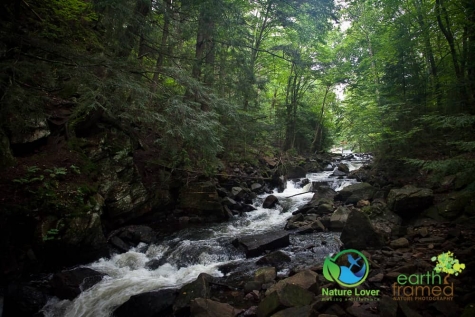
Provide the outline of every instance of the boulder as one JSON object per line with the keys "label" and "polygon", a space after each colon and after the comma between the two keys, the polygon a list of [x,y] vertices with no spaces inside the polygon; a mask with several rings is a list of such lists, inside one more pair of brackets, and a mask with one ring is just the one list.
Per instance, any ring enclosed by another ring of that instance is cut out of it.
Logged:
{"label": "boulder", "polygon": [[346,221],[347,223],[348,215],[350,214],[350,210],[344,206],[340,206],[331,216],[330,221],[330,228],[333,230],[340,230],[344,228]]}
{"label": "boulder", "polygon": [[342,163],[339,163],[337,166],[338,170],[345,173],[346,174],[348,174],[350,172],[349,168],[346,164]]}
{"label": "boulder", "polygon": [[268,209],[273,208],[277,205],[275,204],[279,204],[279,201],[276,196],[272,195],[268,195],[270,196],[267,196],[263,203],[262,207]]}
{"label": "boulder", "polygon": [[306,176],[306,172],[307,172],[304,168],[299,166],[294,166],[296,167],[290,167],[287,171],[286,175],[288,179],[304,178]]}
{"label": "boulder", "polygon": [[197,298],[191,301],[191,316],[196,317],[235,317],[243,311],[241,309],[237,309],[228,304],[218,302],[208,299],[201,298]]}
{"label": "boulder", "polygon": [[333,198],[337,201],[342,201],[346,204],[355,204],[361,200],[372,200],[373,197],[376,190],[374,187],[367,183],[357,183],[348,186],[344,188]]}
{"label": "boulder", "polygon": [[442,217],[447,219],[452,220],[456,218],[462,214],[470,208],[470,206],[475,206],[475,193],[466,191],[467,192],[463,192],[455,193],[451,195],[444,201],[436,206],[438,211],[438,214]]}
{"label": "boulder", "polygon": [[101,273],[88,268],[79,267],[71,270],[67,270],[54,274],[50,282],[53,292],[55,296],[61,299],[67,299],[72,300],[82,292],[88,289],[96,284],[101,281],[106,274]]}
{"label": "boulder", "polygon": [[268,295],[275,291],[281,290],[285,285],[289,284],[296,285],[306,290],[308,290],[316,294],[318,293],[318,274],[310,270],[304,270],[292,276],[279,281],[274,285],[266,291],[266,295]]}
{"label": "boulder", "polygon": [[285,231],[276,231],[272,232],[254,235],[246,236],[235,239],[232,243],[235,247],[243,249],[246,254],[246,258],[254,257],[258,256],[262,254],[267,250],[274,250],[286,247],[290,245],[289,233]]}
{"label": "boulder", "polygon": [[210,221],[215,220],[221,220],[224,218],[224,214],[220,199],[215,186],[209,181],[207,182],[191,183],[181,188],[179,199],[180,203],[179,208],[191,214],[206,218]]}
{"label": "boulder", "polygon": [[313,300],[315,296],[313,293],[300,287],[301,286],[290,284],[285,284],[281,290],[274,291],[261,301],[259,305],[258,304],[257,315],[259,317],[267,317],[280,310],[291,307],[298,307],[310,305]]}
{"label": "boulder", "polygon": [[25,120],[22,124],[23,129],[18,133],[13,134],[10,141],[11,144],[21,144],[33,142],[45,137],[50,136],[51,132],[45,119],[38,119],[32,117],[32,118]]}
{"label": "boulder", "polygon": [[211,291],[209,283],[212,279],[212,276],[204,273],[201,273],[196,280],[184,286],[179,290],[178,295],[173,305],[173,311],[175,316],[189,316],[190,312],[190,304],[193,299],[200,298],[208,298],[210,295],[210,291]]}
{"label": "boulder", "polygon": [[153,291],[131,296],[130,299],[118,307],[113,313],[113,317],[145,317],[166,316],[172,313],[172,307],[177,295],[176,290],[160,290],[158,291]]}
{"label": "boulder", "polygon": [[282,251],[278,250],[270,253],[260,258],[256,263],[256,264],[261,265],[269,265],[273,266],[278,267],[285,263],[291,262],[291,258],[287,254]]}
{"label": "boulder", "polygon": [[257,183],[253,183],[252,185],[251,183],[251,190],[254,192],[260,192],[262,190],[263,186],[261,184]]}
{"label": "boulder", "polygon": [[148,244],[156,241],[156,232],[151,228],[147,226],[143,225],[132,225],[130,226],[124,227],[116,231],[119,238],[126,242],[130,242],[131,244],[135,246],[142,242]]}
{"label": "boulder", "polygon": [[424,188],[420,188],[409,186],[398,189],[391,189],[388,195],[388,208],[397,214],[406,216],[415,214],[413,212],[419,213],[431,206],[433,203],[434,196],[432,190]]}
{"label": "boulder", "polygon": [[43,292],[37,288],[32,286],[23,284],[11,283],[6,290],[4,301],[3,316],[28,317],[34,316],[48,301],[48,296]]}
{"label": "boulder", "polygon": [[277,275],[276,276],[276,271],[275,267],[264,267],[257,269],[254,275],[254,281],[261,283],[261,284],[270,283],[274,281]]}
{"label": "boulder", "polygon": [[344,244],[345,248],[348,248],[360,250],[373,247],[375,248],[384,246],[385,242],[381,234],[376,231],[367,215],[366,215],[361,211],[354,209],[349,214],[345,225],[342,231],[340,238],[341,242]]}

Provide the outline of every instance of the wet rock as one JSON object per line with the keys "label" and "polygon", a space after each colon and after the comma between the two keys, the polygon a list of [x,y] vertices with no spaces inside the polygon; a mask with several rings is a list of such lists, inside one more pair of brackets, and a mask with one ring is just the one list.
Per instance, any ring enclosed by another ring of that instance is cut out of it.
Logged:
{"label": "wet rock", "polygon": [[342,201],[346,204],[355,204],[361,200],[371,200],[376,190],[374,187],[367,183],[359,183],[353,184],[348,186],[343,189],[333,198],[337,201]]}
{"label": "wet rock", "polygon": [[286,175],[288,179],[303,178],[305,177],[307,172],[304,168],[299,166],[294,166],[296,167],[292,167],[287,170],[287,174]]}
{"label": "wet rock", "polygon": [[261,301],[262,302],[258,305],[257,314],[258,317],[267,317],[280,310],[290,307],[298,307],[310,305],[314,298],[314,294],[296,285],[290,284],[286,284],[281,290],[273,292]]}
{"label": "wet rock", "polygon": [[241,309],[237,309],[228,304],[218,302],[208,299],[201,298],[197,298],[191,301],[191,315],[194,317],[235,317],[243,311]]}
{"label": "wet rock", "polygon": [[254,280],[262,284],[269,283],[274,281],[276,277],[276,271],[275,267],[264,267],[257,269],[257,270],[254,275]]}
{"label": "wet rock", "polygon": [[400,238],[390,242],[390,246],[393,248],[403,248],[409,246],[409,241],[405,238]]}
{"label": "wet rock", "polygon": [[143,225],[132,225],[130,226],[124,227],[116,231],[115,234],[124,241],[130,243],[135,246],[142,242],[148,244],[152,243],[156,241],[156,234],[153,229],[147,226]]}
{"label": "wet rock", "polygon": [[344,172],[339,170],[339,169],[336,168],[331,175],[336,176],[343,177],[341,176],[345,176],[348,174]]}
{"label": "wet rock", "polygon": [[113,313],[113,317],[146,317],[165,316],[172,313],[172,307],[177,295],[176,290],[159,290],[131,296],[130,299],[118,307]]}
{"label": "wet rock", "polygon": [[279,203],[279,202],[276,196],[272,195],[268,195],[270,196],[267,196],[263,203],[262,207],[265,208],[270,209],[275,207],[277,203],[278,205]]}
{"label": "wet rock", "polygon": [[349,171],[349,167],[345,164],[343,163],[341,163],[337,165],[338,170],[345,173],[346,174],[347,174],[351,171]]}
{"label": "wet rock", "polygon": [[291,258],[287,254],[282,251],[278,250],[278,251],[273,252],[264,256],[257,261],[256,264],[261,265],[269,265],[277,267],[281,266],[283,263],[287,263],[291,262]]}
{"label": "wet rock", "polygon": [[48,296],[43,292],[37,288],[32,286],[18,283],[11,283],[7,288],[4,299],[3,316],[25,317],[36,316],[36,313],[48,302]]}
{"label": "wet rock", "polygon": [[125,252],[127,252],[131,247],[130,245],[126,244],[123,240],[116,236],[112,236],[114,237],[110,238],[109,243],[120,251]]}
{"label": "wet rock", "polygon": [[274,250],[286,247],[290,245],[289,233],[285,231],[278,231],[261,234],[253,235],[241,237],[236,239],[232,242],[234,246],[238,248],[242,248],[246,254],[247,258],[258,256],[262,254],[267,250]]}
{"label": "wet rock", "polygon": [[385,245],[385,243],[380,233],[376,232],[376,231],[367,215],[360,211],[355,209],[351,211],[349,215],[345,225],[342,231],[340,239],[345,246],[345,248],[350,248],[359,250],[374,247],[381,247]]}
{"label": "wet rock", "polygon": [[88,289],[96,284],[101,281],[106,274],[101,273],[88,268],[75,268],[75,269],[63,271],[59,273],[54,274],[50,282],[53,290],[54,295],[62,299],[67,299],[72,300],[82,292]]}
{"label": "wet rock", "polygon": [[266,291],[266,295],[268,295],[275,291],[281,290],[285,285],[289,284],[296,285],[306,290],[308,290],[316,294],[318,293],[319,284],[318,283],[318,274],[310,270],[305,270],[285,279],[281,280],[274,285]]}
{"label": "wet rock", "polygon": [[350,213],[349,209],[343,206],[341,206],[331,215],[330,222],[331,223],[330,228],[333,230],[340,230],[344,227]]}
{"label": "wet rock", "polygon": [[216,220],[220,220],[224,218],[224,214],[220,199],[215,186],[210,182],[202,182],[200,183],[191,183],[181,188],[179,198],[180,203],[179,207],[188,213],[202,217],[206,217],[208,221]]}
{"label": "wet rock", "polygon": [[229,206],[227,207],[234,208],[237,204],[237,202],[235,200],[228,197],[224,197],[226,198],[223,198],[222,203],[225,206]]}
{"label": "wet rock", "polygon": [[198,298],[209,298],[211,289],[209,283],[212,279],[212,276],[204,273],[201,273],[195,281],[184,286],[179,290],[178,295],[173,305],[173,311],[175,316],[189,316],[190,312],[190,303],[193,299]]}
{"label": "wet rock", "polygon": [[419,213],[425,209],[431,206],[434,198],[432,190],[424,188],[419,188],[408,186],[398,189],[391,189],[388,195],[388,208],[398,214],[406,216],[413,215],[414,211]]}

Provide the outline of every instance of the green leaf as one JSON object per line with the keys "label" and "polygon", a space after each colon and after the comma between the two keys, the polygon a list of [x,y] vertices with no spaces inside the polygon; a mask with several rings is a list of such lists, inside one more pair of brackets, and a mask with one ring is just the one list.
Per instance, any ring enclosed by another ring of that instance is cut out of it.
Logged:
{"label": "green leaf", "polygon": [[329,258],[326,258],[324,264],[323,273],[325,278],[330,281],[337,281],[339,276],[340,276],[340,267]]}

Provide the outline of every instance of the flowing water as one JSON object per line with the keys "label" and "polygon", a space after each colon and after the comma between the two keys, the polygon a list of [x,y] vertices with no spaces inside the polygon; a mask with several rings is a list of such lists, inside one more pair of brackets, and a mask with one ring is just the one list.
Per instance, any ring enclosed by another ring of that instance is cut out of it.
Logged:
{"label": "flowing water", "polygon": [[[338,190],[355,182],[354,180],[332,178],[331,172],[310,173],[306,177],[312,182],[304,188],[297,188],[296,183],[289,181],[285,192],[273,194],[280,200],[280,205],[273,209],[265,209],[260,206],[267,195],[258,196],[254,204],[256,210],[235,218],[228,222],[208,225],[204,228],[191,228],[182,230],[172,235],[159,244],[141,244],[125,253],[113,255],[109,258],[104,258],[85,266],[108,275],[99,283],[85,291],[72,301],[52,298],[42,310],[47,317],[109,317],[115,308],[126,301],[133,295],[159,289],[177,288],[196,279],[200,273],[206,273],[229,281],[238,280],[250,276],[257,267],[255,263],[258,258],[246,259],[245,254],[232,246],[231,241],[237,237],[253,234],[282,230],[291,213],[309,201],[314,194],[310,193],[292,196],[308,191],[312,183],[325,183]],[[327,255],[337,252],[340,246],[339,233],[326,232],[301,235],[291,235],[291,245],[283,250],[293,259],[288,268],[284,267],[278,274],[285,275],[291,268],[308,267],[320,264]],[[362,160],[345,161],[352,171],[362,165]],[[147,268],[146,263],[152,260],[159,260],[159,267],[153,270]]]}

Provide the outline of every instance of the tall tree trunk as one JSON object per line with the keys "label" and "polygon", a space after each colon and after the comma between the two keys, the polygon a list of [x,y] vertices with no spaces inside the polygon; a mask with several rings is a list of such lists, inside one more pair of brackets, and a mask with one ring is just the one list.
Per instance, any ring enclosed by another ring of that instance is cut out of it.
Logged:
{"label": "tall tree trunk", "polygon": [[[315,129],[315,134],[312,142],[311,147],[312,152],[315,152],[321,149],[321,136],[319,139],[319,137],[322,133],[323,118],[326,101],[329,91],[331,87],[332,86],[328,85],[326,87],[321,110],[320,115],[317,121]],[[320,138],[320,142],[317,146],[317,142]]]}
{"label": "tall tree trunk", "polygon": [[171,0],[163,0],[164,8],[164,23],[162,33],[159,55],[156,62],[155,71],[153,77],[151,90],[153,93],[156,92],[157,85],[160,79],[160,75],[164,64],[165,56],[165,52],[168,52],[168,49],[166,49],[168,41],[170,24],[171,4]]}

